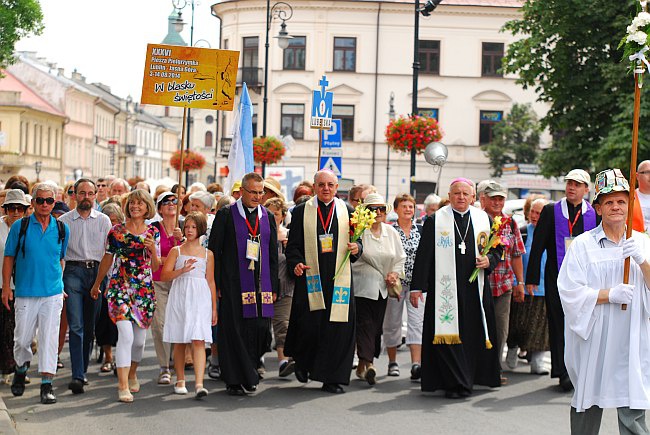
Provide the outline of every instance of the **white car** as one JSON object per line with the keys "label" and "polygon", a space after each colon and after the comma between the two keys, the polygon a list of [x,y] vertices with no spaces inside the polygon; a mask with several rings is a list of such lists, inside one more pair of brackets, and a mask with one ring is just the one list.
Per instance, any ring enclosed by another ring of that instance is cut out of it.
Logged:
{"label": "white car", "polygon": [[526,220],[524,216],[523,208],[526,201],[526,199],[516,199],[512,200],[506,200],[504,205],[503,212],[508,215],[512,216],[519,228],[521,228],[526,225]]}

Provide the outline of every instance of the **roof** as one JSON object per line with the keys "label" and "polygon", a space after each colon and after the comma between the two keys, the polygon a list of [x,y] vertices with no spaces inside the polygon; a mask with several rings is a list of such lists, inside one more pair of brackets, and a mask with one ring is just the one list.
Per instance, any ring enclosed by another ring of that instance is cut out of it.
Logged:
{"label": "roof", "polygon": [[[524,5],[524,0],[443,0],[440,6],[467,6],[490,7],[516,8],[520,8]],[[338,0],[341,1],[345,1],[352,2],[357,1],[375,3],[381,2],[382,3],[401,3],[414,4],[415,0]],[[239,1],[243,0],[216,0],[215,4],[212,5],[215,6],[221,3],[226,3]],[[426,0],[420,0],[421,8],[426,2]]]}
{"label": "roof", "polygon": [[36,110],[63,117],[67,116],[54,107],[11,73],[5,70],[1,72],[6,76],[0,79],[0,91],[7,91],[20,92],[20,105],[28,107]]}

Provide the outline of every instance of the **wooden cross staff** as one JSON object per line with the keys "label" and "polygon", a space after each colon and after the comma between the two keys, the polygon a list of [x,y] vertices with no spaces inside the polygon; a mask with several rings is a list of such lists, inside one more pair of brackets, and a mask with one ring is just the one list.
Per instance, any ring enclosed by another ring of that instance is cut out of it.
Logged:
{"label": "wooden cross staff", "polygon": [[[634,115],[633,120],[633,130],[631,155],[630,164],[630,176],[629,183],[630,187],[629,198],[629,202],[627,222],[626,238],[630,238],[632,234],[633,220],[633,211],[635,203],[635,190],[637,174],[636,171],[637,163],[638,141],[638,137],[640,110],[641,86],[639,82],[639,77],[643,74],[645,69],[643,63],[639,61],[634,71],[635,83]],[[624,274],[623,283],[628,285],[630,272],[630,257],[626,257],[624,265]],[[626,310],[628,304],[622,304],[621,309]]]}

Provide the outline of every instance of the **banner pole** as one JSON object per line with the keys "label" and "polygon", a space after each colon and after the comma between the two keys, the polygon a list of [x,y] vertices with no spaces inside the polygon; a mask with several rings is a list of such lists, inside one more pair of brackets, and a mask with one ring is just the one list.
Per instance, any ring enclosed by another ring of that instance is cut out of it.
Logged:
{"label": "banner pole", "polygon": [[183,202],[180,194],[182,183],[182,178],[184,166],[184,157],[185,153],[184,148],[186,137],[186,130],[187,114],[188,110],[187,107],[184,107],[183,112],[182,127],[182,131],[180,149],[180,165],[178,173],[179,180],[178,181],[178,187],[176,195],[177,197],[177,205],[175,221],[175,228],[178,228],[178,225],[182,203]]}

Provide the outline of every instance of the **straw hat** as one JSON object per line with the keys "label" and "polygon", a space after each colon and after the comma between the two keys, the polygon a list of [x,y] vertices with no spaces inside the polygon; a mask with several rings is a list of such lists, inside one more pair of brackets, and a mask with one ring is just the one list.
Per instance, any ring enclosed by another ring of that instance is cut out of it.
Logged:
{"label": "straw hat", "polygon": [[264,189],[272,192],[279,197],[285,202],[285,198],[281,190],[281,185],[278,180],[272,177],[267,177],[264,181]]}
{"label": "straw hat", "polygon": [[366,197],[362,203],[366,206],[386,206],[386,213],[390,213],[393,209],[392,205],[386,203],[382,195],[375,193],[369,193]]}

